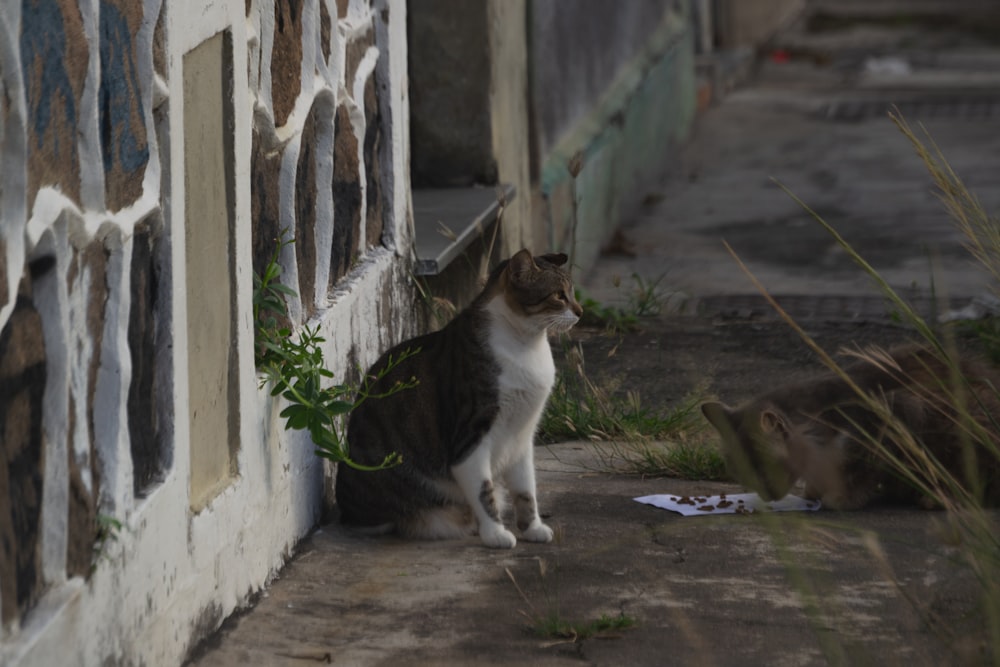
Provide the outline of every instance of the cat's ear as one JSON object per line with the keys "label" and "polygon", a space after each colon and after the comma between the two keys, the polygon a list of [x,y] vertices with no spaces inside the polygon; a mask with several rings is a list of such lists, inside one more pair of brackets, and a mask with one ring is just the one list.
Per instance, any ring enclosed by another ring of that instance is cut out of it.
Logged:
{"label": "cat's ear", "polygon": [[777,433],[784,437],[788,435],[789,430],[784,419],[780,414],[773,410],[762,410],[760,417],[760,421],[761,429],[766,433]]}
{"label": "cat's ear", "polygon": [[733,410],[719,402],[712,401],[701,404],[702,413],[712,426],[724,436],[734,431]]}
{"label": "cat's ear", "polygon": [[551,264],[558,267],[566,264],[568,260],[568,256],[563,253],[552,253],[539,256],[540,259],[542,259]]}
{"label": "cat's ear", "polygon": [[537,268],[530,252],[526,249],[522,249],[511,257],[508,266],[509,273],[513,282],[519,283],[527,279]]}

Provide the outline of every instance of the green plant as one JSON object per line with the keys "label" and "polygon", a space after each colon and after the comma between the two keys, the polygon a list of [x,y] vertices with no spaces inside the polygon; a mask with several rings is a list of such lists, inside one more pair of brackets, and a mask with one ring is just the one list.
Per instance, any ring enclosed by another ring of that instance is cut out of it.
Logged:
{"label": "green plant", "polygon": [[423,303],[430,320],[431,326],[436,329],[441,328],[454,318],[458,311],[457,307],[451,300],[434,295],[426,280],[417,276],[410,277]]}
{"label": "green plant", "polygon": [[633,273],[631,277],[634,284],[634,287],[628,296],[628,303],[631,310],[638,317],[656,316],[660,314],[663,304],[669,297],[661,293],[660,284],[665,276],[661,275],[653,281],[647,282],[638,273]]}
{"label": "green plant", "polygon": [[95,519],[96,536],[93,548],[93,554],[90,568],[91,574],[95,570],[99,562],[106,557],[108,548],[111,543],[117,541],[119,534],[123,527],[123,523],[119,520],[109,515],[102,514],[98,514]]}
{"label": "green plant", "polygon": [[608,440],[618,438],[629,440],[658,437],[672,434],[685,419],[682,413],[663,413],[650,410],[643,406],[638,392],[629,392],[623,397],[605,392],[597,387],[584,375],[575,380],[561,377],[557,380],[540,423],[539,434],[544,441],[553,442],[567,439]]}
{"label": "green plant", "polygon": [[[580,324],[601,327],[611,333],[624,333],[640,329],[640,318],[656,316],[661,313],[664,302],[669,299],[669,295],[664,295],[660,288],[663,276],[651,281],[644,280],[640,275],[633,273],[631,277],[634,286],[625,294],[625,306],[605,305],[583,294],[581,290],[576,290],[576,296],[584,311]],[[620,287],[620,280],[616,279],[614,287]]]}
{"label": "green plant", "polygon": [[[522,589],[510,568],[505,568],[506,573],[520,596],[528,607],[528,611],[521,610],[521,614],[529,621],[529,630],[539,638],[554,639],[570,642],[578,642],[589,638],[632,627],[636,624],[636,620],[625,614],[623,609],[616,617],[603,614],[596,619],[587,621],[569,620],[561,613],[557,594],[553,597],[547,595],[547,609],[543,612],[539,611]],[[543,584],[547,582],[548,568],[544,559],[538,559],[539,577]]]}
{"label": "green plant", "polygon": [[691,397],[673,409],[657,411],[644,406],[638,391],[616,392],[614,387],[601,387],[590,379],[584,369],[582,348],[578,345],[566,347],[569,368],[559,374],[540,422],[539,434],[544,441],[553,442],[569,438],[595,440],[623,439],[628,440],[670,437],[700,427],[701,421],[698,415],[696,397]]}
{"label": "green plant", "polygon": [[706,439],[695,440],[608,442],[596,443],[597,452],[604,468],[623,474],[636,474],[645,477],[657,477],[662,476],[701,481],[717,481],[730,479],[718,447]]}
{"label": "green plant", "polygon": [[581,290],[576,289],[576,297],[583,310],[579,325],[600,327],[611,333],[624,333],[637,330],[639,322],[636,315],[620,307],[612,306],[606,306],[595,300],[584,295]]}
{"label": "green plant", "polygon": [[707,432],[698,406],[706,398],[703,388],[698,388],[669,409],[655,410],[643,405],[638,391],[615,391],[615,387],[600,387],[585,373],[581,348],[577,346],[567,347],[567,357],[572,368],[560,373],[540,422],[539,435],[544,442],[556,442],[571,439],[585,439],[594,442],[603,467],[621,473],[633,473],[648,476],[673,476],[694,479],[725,479],[725,466],[717,448],[708,444],[703,435]]}
{"label": "green plant", "polygon": [[611,616],[603,614],[597,619],[588,622],[570,621],[562,618],[558,612],[552,611],[533,620],[533,633],[542,638],[564,639],[574,641],[584,640],[604,633],[626,629],[632,627],[636,624],[635,619],[622,613],[617,616]]}
{"label": "green plant", "polygon": [[319,334],[319,328],[306,325],[294,336],[287,322],[288,318],[285,297],[296,295],[295,291],[278,282],[281,270],[278,260],[281,249],[294,241],[281,239],[262,275],[254,275],[253,313],[255,324],[255,359],[262,376],[261,387],[271,384],[271,396],[282,396],[288,404],[279,415],[286,420],[285,429],[308,430],[319,457],[362,470],[376,470],[399,464],[401,457],[394,453],[375,466],[362,465],[350,458],[343,426],[343,417],[366,400],[385,398],[416,385],[417,380],[398,381],[387,390],[375,393],[373,387],[398,365],[420,350],[407,350],[397,357],[391,358],[375,375],[367,375],[359,368],[362,379],[359,387],[348,384],[327,384],[334,376],[326,367],[321,345],[326,341]]}

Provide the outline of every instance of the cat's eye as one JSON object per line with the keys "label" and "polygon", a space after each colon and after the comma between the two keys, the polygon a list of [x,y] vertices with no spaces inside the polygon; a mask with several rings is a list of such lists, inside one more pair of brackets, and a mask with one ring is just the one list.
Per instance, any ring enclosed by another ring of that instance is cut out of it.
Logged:
{"label": "cat's eye", "polygon": [[569,300],[567,295],[565,291],[561,290],[556,294],[556,298],[561,301],[566,302]]}

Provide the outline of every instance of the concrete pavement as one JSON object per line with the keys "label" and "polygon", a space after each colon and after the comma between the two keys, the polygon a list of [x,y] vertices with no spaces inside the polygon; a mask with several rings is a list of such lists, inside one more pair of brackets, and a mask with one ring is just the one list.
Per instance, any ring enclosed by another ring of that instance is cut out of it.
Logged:
{"label": "concrete pavement", "polygon": [[632,253],[607,256],[584,279],[584,288],[602,303],[622,298],[613,278],[635,273],[679,294],[676,305],[710,295],[729,295],[755,291],[721,243],[726,240],[770,291],[779,294],[873,295],[872,284],[789,191],[831,224],[897,289],[906,296],[948,295],[963,298],[990,290],[987,276],[970,261],[961,236],[944,212],[924,164],[917,157],[911,144],[889,119],[886,112],[895,104],[914,129],[938,146],[949,163],[990,212],[1000,211],[1000,50],[959,35],[948,41],[950,49],[937,46],[944,39],[934,32],[862,27],[832,37],[791,31],[779,36],[771,52],[789,61],[762,60],[752,81],[698,118],[694,139],[684,148],[677,176],[651,197],[652,203],[623,232]]}
{"label": "concrete pavement", "polygon": [[[566,443],[537,451],[542,509],[558,533],[554,544],[519,544],[511,551],[486,550],[477,540],[424,543],[353,536],[336,526],[324,526],[305,542],[293,560],[250,612],[228,622],[194,665],[300,665],[326,662],[345,665],[668,665],[958,664],[975,652],[961,645],[956,655],[927,620],[941,614],[953,622],[974,612],[976,584],[970,572],[953,564],[954,550],[933,537],[931,517],[916,511],[880,509],[857,516],[823,512],[799,515],[684,517],[634,502],[633,496],[652,493],[694,494],[732,492],[733,485],[605,475],[590,443]],[[553,618],[580,629],[595,619],[626,616],[635,626],[576,640],[571,636],[539,636],[535,632]]]}

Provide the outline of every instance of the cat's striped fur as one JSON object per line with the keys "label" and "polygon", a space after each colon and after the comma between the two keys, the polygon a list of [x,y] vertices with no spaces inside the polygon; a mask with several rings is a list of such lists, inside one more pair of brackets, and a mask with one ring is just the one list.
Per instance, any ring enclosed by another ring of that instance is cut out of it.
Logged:
{"label": "cat's striped fur", "polygon": [[407,349],[418,350],[384,376],[372,391],[381,392],[398,382],[416,378],[417,386],[384,398],[364,401],[351,413],[347,433],[351,458],[363,464],[377,464],[393,451],[402,455],[402,464],[376,472],[362,472],[341,464],[336,479],[337,502],[343,523],[372,531],[393,530],[407,537],[434,539],[459,537],[478,531],[483,543],[494,548],[513,548],[517,539],[502,523],[503,498],[498,487],[505,487],[513,503],[517,526],[524,540],[550,542],[553,531],[540,520],[537,507],[533,447],[536,428],[556,375],[547,333],[569,330],[583,312],[574,297],[569,275],[560,268],[567,260],[564,254],[533,257],[524,249],[495,268],[477,299],[441,330],[406,341],[384,354],[368,374],[372,375]]}

